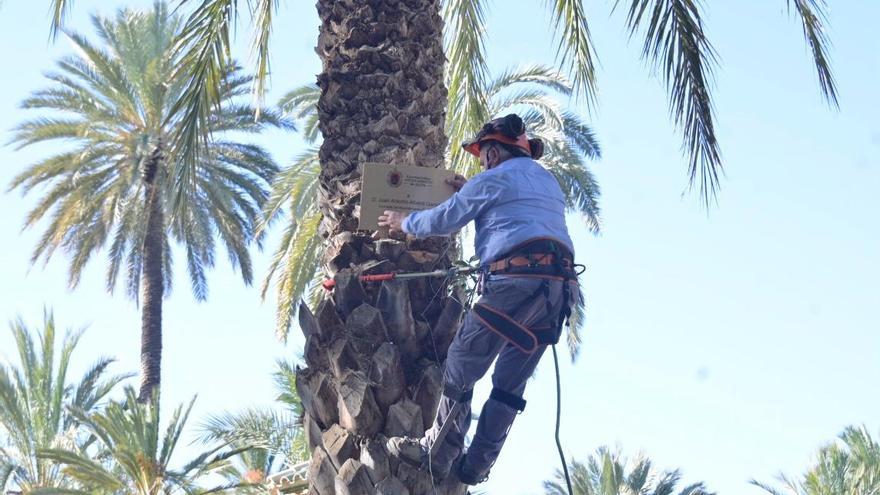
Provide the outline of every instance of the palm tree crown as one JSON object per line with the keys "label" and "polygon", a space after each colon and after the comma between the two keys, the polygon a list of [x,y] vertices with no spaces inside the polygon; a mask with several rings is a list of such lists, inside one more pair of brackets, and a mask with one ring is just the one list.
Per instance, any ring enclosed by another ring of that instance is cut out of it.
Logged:
{"label": "palm tree crown", "polygon": [[77,382],[70,381],[68,375],[72,356],[83,332],[66,332],[60,349],[56,349],[58,342],[54,317],[51,313],[45,313],[41,332],[30,331],[20,319],[10,325],[20,363],[19,367],[0,365],[0,492],[11,485],[27,492],[38,487],[63,487],[68,484],[61,474],[58,466],[37,457],[38,450],[53,447],[77,450],[83,447],[82,438],[77,435],[78,420],[69,412],[68,408],[94,412],[116,385],[125,379],[127,375],[108,376],[107,371],[114,359],[102,358],[93,363]]}
{"label": "palm tree crown", "polygon": [[208,444],[220,441],[236,448],[247,448],[223,473],[230,483],[242,485],[235,493],[250,494],[266,493],[268,482],[271,475],[309,460],[310,453],[303,429],[303,411],[295,383],[297,368],[293,362],[278,360],[273,377],[278,395],[276,399],[280,408],[251,408],[238,412],[226,412],[209,416],[203,426],[202,440]]}
{"label": "palm tree crown", "polygon": [[111,403],[104,411],[89,414],[75,408],[72,413],[82,424],[85,430],[95,438],[95,445],[87,452],[75,452],[61,448],[42,449],[39,453],[40,457],[60,465],[64,474],[77,483],[77,488],[61,492],[50,490],[35,490],[34,495],[66,494],[71,495],[102,494],[127,495],[165,495],[221,492],[235,487],[223,485],[208,489],[201,485],[210,475],[219,474],[229,465],[229,459],[241,453],[241,450],[224,450],[223,445],[199,454],[179,469],[172,466],[171,459],[177,448],[193,405],[193,400],[185,407],[179,406],[173,411],[168,425],[163,428],[160,422],[158,394],[154,394],[148,402],[139,402],[132,388],[126,387],[125,401]]}
{"label": "palm tree crown", "polygon": [[[19,148],[47,141],[68,141],[73,148],[35,163],[13,179],[11,186],[26,193],[43,184],[49,188],[26,218],[26,229],[48,216],[49,223],[33,254],[33,261],[50,258],[59,247],[71,255],[69,284],[76,287],[86,263],[100,249],[109,244],[106,284],[113,291],[121,269],[127,273],[127,293],[137,299],[143,263],[142,247],[146,233],[148,208],[141,199],[146,174],[153,174],[166,211],[173,204],[184,206],[169,220],[164,238],[164,283],[167,289],[171,284],[172,238],[183,245],[194,294],[200,300],[207,296],[205,271],[215,263],[216,237],[225,246],[232,264],[248,283],[253,277],[247,246],[276,167],[269,155],[259,147],[222,138],[227,131],[258,132],[268,125],[291,127],[290,123],[272,111],[263,111],[260,122],[253,122],[254,108],[237,102],[251,81],[229,66],[221,92],[221,110],[210,118],[210,127],[216,138],[208,143],[195,168],[172,172],[177,159],[168,145],[181,123],[170,111],[182,90],[183,82],[174,76],[173,44],[182,24],[161,2],[150,12],[120,10],[114,19],[93,17],[93,22],[103,46],[96,45],[78,33],[67,33],[78,54],[60,60],[55,71],[46,74],[52,85],[31,95],[22,104],[23,108],[49,111],[17,126],[13,140]],[[150,169],[158,149],[163,162],[155,171]]]}
{"label": "palm tree crown", "polygon": [[[573,495],[671,495],[675,493],[679,495],[715,495],[706,489],[703,483],[694,483],[675,492],[682,476],[678,470],[663,472],[657,472],[650,459],[641,456],[631,460],[622,457],[620,453],[612,451],[606,447],[600,447],[595,454],[590,456],[585,463],[574,461],[570,464],[571,479]],[[568,495],[564,475],[557,470],[555,479],[543,482],[546,495]]]}
{"label": "palm tree crown", "polygon": [[880,493],[880,443],[872,437],[866,427],[849,426],[840,435],[838,441],[825,446],[819,450],[815,464],[808,469],[800,479],[793,479],[783,475],[778,476],[782,486],[778,488],[753,480],[752,484],[761,488],[771,495],[866,495]]}

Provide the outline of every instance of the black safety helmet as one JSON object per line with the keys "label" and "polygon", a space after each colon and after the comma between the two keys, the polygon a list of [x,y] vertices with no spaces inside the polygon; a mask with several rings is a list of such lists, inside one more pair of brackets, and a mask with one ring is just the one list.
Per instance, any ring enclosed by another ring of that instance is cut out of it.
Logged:
{"label": "black safety helmet", "polygon": [[524,122],[517,114],[510,114],[504,117],[492,120],[485,124],[472,140],[462,144],[463,149],[479,158],[481,144],[487,142],[498,142],[515,155],[528,156],[538,160],[543,154],[544,148],[543,141],[537,138],[529,139],[526,134]]}

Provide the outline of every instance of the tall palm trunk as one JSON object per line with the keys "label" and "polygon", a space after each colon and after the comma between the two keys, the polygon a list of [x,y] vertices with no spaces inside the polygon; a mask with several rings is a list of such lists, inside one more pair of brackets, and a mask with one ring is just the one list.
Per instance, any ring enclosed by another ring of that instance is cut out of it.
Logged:
{"label": "tall palm trunk", "polygon": [[147,215],[147,224],[143,247],[142,284],[141,372],[141,380],[139,394],[139,401],[144,402],[149,401],[160,382],[162,342],[162,308],[164,293],[163,257],[164,253],[164,214],[162,200],[162,193],[156,179],[164,157],[161,143],[159,143],[151,154],[146,163],[143,173],[144,193]]}
{"label": "tall palm trunk", "polygon": [[[408,493],[414,495],[433,493],[429,476],[389,456],[380,436],[421,435],[434,419],[442,385],[440,366],[463,310],[456,298],[446,298],[446,283],[426,280],[362,285],[355,276],[360,273],[447,268],[451,265],[448,240],[373,240],[368,233],[356,232],[361,173],[357,167],[370,162],[442,167],[446,142],[444,131],[446,92],[443,82],[442,20],[439,13],[440,0],[318,0],[321,24],[317,50],[324,66],[318,82],[322,92],[317,108],[322,132],[320,194],[323,217],[320,232],[328,244],[322,268],[338,282],[332,297],[321,303],[314,314],[300,307],[300,325],[306,336],[305,352],[307,367],[297,373],[297,388],[306,411],[304,419],[312,452],[309,493],[324,495],[341,494]],[[437,493],[461,493],[462,487],[440,486]]]}

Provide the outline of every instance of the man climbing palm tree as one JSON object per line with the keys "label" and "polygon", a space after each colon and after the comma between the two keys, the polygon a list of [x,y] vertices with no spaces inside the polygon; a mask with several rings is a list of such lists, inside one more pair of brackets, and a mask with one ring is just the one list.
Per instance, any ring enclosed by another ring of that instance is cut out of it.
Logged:
{"label": "man climbing palm tree", "polygon": [[[543,142],[527,138],[522,118],[513,114],[487,123],[472,141],[463,145],[466,151],[479,157],[483,171],[468,182],[458,178],[452,182],[460,190],[448,200],[432,209],[408,214],[388,210],[379,219],[380,225],[420,237],[452,234],[474,219],[476,226],[475,247],[481,262],[483,281],[482,298],[467,315],[448,352],[443,375],[443,396],[433,425],[422,439],[396,437],[389,440],[387,448],[405,460],[429,469],[435,477],[444,478],[455,464],[457,477],[465,484],[474,485],[485,480],[502,447],[515,416],[526,408],[523,392],[547,345],[558,341],[563,320],[567,318],[577,290],[573,264],[573,246],[565,221],[565,198],[555,177],[535,161],[543,154]],[[463,441],[470,422],[471,397],[474,385],[498,357],[493,377],[493,390],[481,413],[474,439],[465,455]]]}

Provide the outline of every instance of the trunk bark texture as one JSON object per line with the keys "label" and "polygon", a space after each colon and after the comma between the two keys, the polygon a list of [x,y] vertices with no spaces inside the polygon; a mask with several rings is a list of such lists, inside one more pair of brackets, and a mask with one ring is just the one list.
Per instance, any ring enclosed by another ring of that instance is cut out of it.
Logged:
{"label": "trunk bark texture", "polygon": [[148,159],[143,172],[144,196],[147,213],[147,226],[143,245],[142,286],[141,370],[141,380],[139,394],[139,401],[146,402],[150,400],[160,383],[162,343],[162,307],[164,295],[163,263],[165,230],[162,192],[157,184],[156,178],[164,157],[161,143],[159,144]]}
{"label": "trunk bark texture", "polygon": [[317,79],[322,92],[318,107],[322,135],[320,192],[323,217],[320,231],[328,246],[322,265],[327,275],[337,280],[336,290],[312,313],[304,304],[300,309],[300,325],[305,335],[306,367],[297,374],[297,388],[306,411],[304,422],[312,452],[310,495],[441,494],[464,493],[464,487],[451,481],[438,483],[435,493],[429,476],[389,456],[382,441],[383,436],[422,435],[435,416],[442,386],[441,363],[463,311],[456,298],[448,298],[444,281],[430,280],[360,284],[358,274],[447,268],[451,265],[449,240],[374,239],[367,233],[357,231],[361,173],[358,167],[371,162],[440,167],[444,164],[446,90],[443,83],[442,23],[439,0],[319,0],[317,7],[321,21],[317,51],[323,62],[323,71]]}

